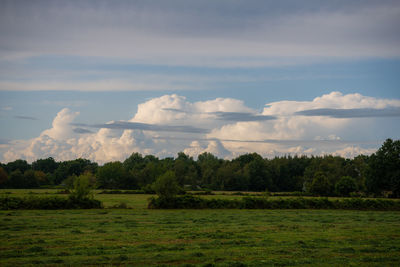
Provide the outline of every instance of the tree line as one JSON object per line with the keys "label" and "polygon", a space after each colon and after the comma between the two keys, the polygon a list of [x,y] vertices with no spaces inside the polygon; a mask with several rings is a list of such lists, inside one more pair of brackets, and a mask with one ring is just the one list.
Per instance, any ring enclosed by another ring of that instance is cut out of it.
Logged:
{"label": "tree line", "polygon": [[288,192],[296,191],[314,195],[327,196],[367,195],[400,197],[400,140],[387,139],[377,152],[369,156],[360,155],[352,159],[329,155],[321,156],[290,156],[276,157],[272,159],[263,158],[257,153],[245,154],[231,160],[220,159],[208,152],[199,155],[196,160],[182,152],[178,153],[177,157],[160,159],[152,155],[143,156],[138,153],[134,153],[122,162],[118,161],[110,162],[100,166],[96,163],[86,159],[80,159],[58,162],[51,158],[39,159],[30,164],[24,160],[20,159],[4,164],[0,163],[0,188],[32,188],[56,186],[70,187],[79,176],[83,174],[88,177],[91,185],[96,188],[103,189],[131,189],[151,191],[157,178],[168,172],[172,173],[177,184],[183,188],[193,190],[253,191]]}

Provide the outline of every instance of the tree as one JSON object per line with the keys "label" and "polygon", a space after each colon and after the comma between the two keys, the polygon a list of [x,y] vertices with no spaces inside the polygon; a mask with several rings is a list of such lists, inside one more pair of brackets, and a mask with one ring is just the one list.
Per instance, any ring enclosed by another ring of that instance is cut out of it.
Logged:
{"label": "tree", "polygon": [[244,175],[242,175],[242,170],[238,161],[225,161],[216,172],[216,176],[212,185],[212,189],[219,190],[243,190],[247,189],[247,183],[245,179]]}
{"label": "tree", "polygon": [[79,176],[79,175],[84,173],[84,172],[88,171],[92,173],[96,173],[98,167],[97,163],[91,162],[90,160],[84,159],[79,158],[79,159],[61,162],[55,172],[55,179],[54,183],[59,184],[68,177],[72,175],[74,175]]}
{"label": "tree", "polygon": [[[346,175],[345,171],[346,161],[345,159],[337,156],[328,155],[323,157],[313,157],[310,163],[305,170],[304,175],[305,179],[305,183],[312,184],[314,179],[317,174],[319,175],[323,174],[323,175],[328,181],[327,185],[331,187],[326,190],[326,194],[330,194],[334,192],[335,188],[334,187],[340,178],[341,177]],[[312,179],[310,182],[310,177]]]}
{"label": "tree", "polygon": [[79,200],[88,199],[93,199],[92,189],[91,182],[92,181],[94,176],[89,172],[84,172],[86,173],[82,174],[74,179],[72,193],[71,191],[70,198],[73,199]]}
{"label": "tree", "polygon": [[204,152],[198,156],[197,164],[198,164],[200,171],[200,175],[201,179],[200,184],[202,187],[211,188],[212,182],[216,175],[217,171],[221,164],[222,160],[220,160],[212,154],[208,152]]}
{"label": "tree", "polygon": [[24,184],[23,188],[35,188],[39,186],[39,184],[36,178],[35,173],[33,170],[27,170],[23,175],[24,180]]}
{"label": "tree", "polygon": [[372,154],[369,160],[369,169],[366,180],[366,184],[368,191],[377,194],[382,194],[383,191],[391,191],[394,197],[400,197],[400,140],[394,141],[391,139],[387,139],[381,147],[376,153]]}
{"label": "tree", "polygon": [[272,185],[272,180],[269,175],[266,168],[265,161],[260,157],[259,157],[246,164],[244,168],[246,175],[248,178],[248,189],[252,191],[264,191],[267,189],[271,189]]}
{"label": "tree", "polygon": [[174,163],[173,171],[174,171],[178,182],[180,186],[188,185],[195,186],[197,183],[199,175],[198,174],[198,169],[196,164],[192,157],[190,157],[184,153],[183,152],[179,152],[177,158]]}
{"label": "tree", "polygon": [[145,164],[145,160],[144,159],[140,153],[132,153],[132,155],[127,158],[123,163],[124,166],[126,170],[130,171],[133,170],[139,170],[143,168]]}
{"label": "tree", "polygon": [[127,180],[130,178],[128,173],[124,168],[122,163],[118,161],[114,161],[116,162],[110,162],[105,164],[101,167],[98,168],[97,175],[97,184],[99,188],[103,188],[114,189],[121,188],[121,185],[125,184],[126,185],[127,184]]}
{"label": "tree", "polygon": [[150,161],[144,166],[145,167],[141,170],[135,175],[135,173],[131,173],[132,177],[136,180],[136,183],[143,187],[151,184],[155,181],[158,176],[160,176],[163,171],[159,168],[160,166],[157,162],[151,161]]}
{"label": "tree", "polygon": [[10,173],[9,181],[8,183],[8,187],[13,188],[26,188],[26,186],[23,174],[22,173],[19,169],[16,170]]}
{"label": "tree", "polygon": [[43,171],[34,171],[34,173],[35,179],[38,185],[46,185],[50,183],[48,178],[48,174],[47,176]]}
{"label": "tree", "polygon": [[51,157],[44,159],[39,159],[33,162],[32,163],[32,169],[36,171],[41,171],[45,173],[53,173],[58,167],[58,163]]}
{"label": "tree", "polygon": [[351,164],[354,170],[354,175],[349,175],[355,179],[357,185],[357,189],[360,191],[366,191],[366,178],[368,171],[368,166],[369,156],[364,155],[360,155],[356,157],[351,161]]}
{"label": "tree", "polygon": [[341,196],[349,196],[351,192],[355,192],[357,189],[357,187],[355,179],[350,176],[344,176],[335,184],[336,193]]}
{"label": "tree", "polygon": [[6,172],[3,168],[4,167],[0,167],[0,188],[5,188],[7,186],[8,180],[8,176]]}
{"label": "tree", "polygon": [[32,168],[31,167],[27,162],[26,160],[18,159],[12,162],[9,162],[5,167],[6,172],[11,174],[11,172],[18,170],[20,170],[22,174],[23,173],[27,170]]}
{"label": "tree", "polygon": [[153,188],[157,194],[160,198],[170,199],[176,196],[180,190],[175,174],[173,171],[167,171],[167,172],[157,178],[153,185]]}
{"label": "tree", "polygon": [[318,195],[325,196],[330,194],[330,188],[331,186],[328,179],[323,172],[317,172],[314,176],[314,177],[311,184],[310,191],[312,193],[316,195]]}

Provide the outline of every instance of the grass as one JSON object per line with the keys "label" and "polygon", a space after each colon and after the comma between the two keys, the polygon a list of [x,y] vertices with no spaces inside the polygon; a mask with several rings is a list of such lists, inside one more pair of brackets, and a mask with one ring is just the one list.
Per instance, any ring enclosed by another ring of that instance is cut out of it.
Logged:
{"label": "grass", "polygon": [[[400,266],[400,212],[325,210],[150,210],[146,209],[148,195],[104,195],[95,195],[108,207],[124,202],[133,209],[73,210],[32,210],[0,211],[0,266],[43,265],[69,265],[74,266],[101,265],[166,266],[172,265],[191,266],[284,266]],[[21,194],[12,190],[13,194]]]}
{"label": "grass", "polygon": [[196,265],[211,264],[226,266],[239,262],[250,266],[271,265],[314,265],[323,266],[342,265],[395,266],[400,263],[400,212],[386,212],[283,210],[159,210],[136,210],[114,209],[110,210],[16,211],[0,211],[0,234],[2,242],[0,246],[1,266],[22,265],[33,263],[48,265],[58,264],[73,265],[130,264],[139,266],[192,264]]}

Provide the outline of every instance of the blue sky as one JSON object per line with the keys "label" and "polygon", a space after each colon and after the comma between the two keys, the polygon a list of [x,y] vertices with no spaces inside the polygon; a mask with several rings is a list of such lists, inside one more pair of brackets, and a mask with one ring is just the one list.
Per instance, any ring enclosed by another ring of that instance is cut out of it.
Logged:
{"label": "blue sky", "polygon": [[[133,152],[152,153],[161,157],[175,155],[179,150],[195,156],[207,150],[227,159],[242,153],[257,152],[267,157],[286,153],[311,154],[335,153],[350,157],[360,153],[372,153],[386,137],[399,139],[400,64],[400,3],[396,1],[245,1],[1,1],[0,9],[0,122],[3,126],[0,132],[0,162],[23,157],[31,161],[37,158],[51,156],[61,159],[85,157],[101,162],[122,159]],[[180,135],[166,131],[98,128],[92,126],[113,122],[143,123],[157,129],[167,126],[202,127],[209,133],[202,136],[184,132]],[[364,118],[342,118],[305,116],[295,112],[321,108],[367,112]],[[276,116],[275,121],[222,121],[218,112]],[[75,122],[85,125],[86,129],[76,130]],[[277,107],[295,108],[290,114]],[[256,141],[263,145],[255,145],[244,141]],[[369,109],[378,110],[375,116]]]}

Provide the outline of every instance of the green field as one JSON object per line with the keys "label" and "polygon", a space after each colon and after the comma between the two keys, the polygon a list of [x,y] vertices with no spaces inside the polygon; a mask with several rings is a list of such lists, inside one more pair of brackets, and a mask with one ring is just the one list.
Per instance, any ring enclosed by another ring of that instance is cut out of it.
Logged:
{"label": "green field", "polygon": [[[16,266],[33,264],[48,265],[126,265],[139,266],[176,265],[257,266],[288,265],[305,266],[309,265],[320,266],[400,266],[400,212],[331,210],[152,210],[146,209],[148,195],[113,195],[98,194],[94,197],[103,201],[106,208],[102,210],[60,210],[0,211],[0,266]],[[37,195],[52,195],[56,190],[48,190],[48,194],[43,191],[25,190],[8,190],[14,195],[24,195],[30,192],[41,193]],[[107,208],[121,203],[124,202],[133,209],[111,209]],[[231,198],[236,196],[217,196]]]}

